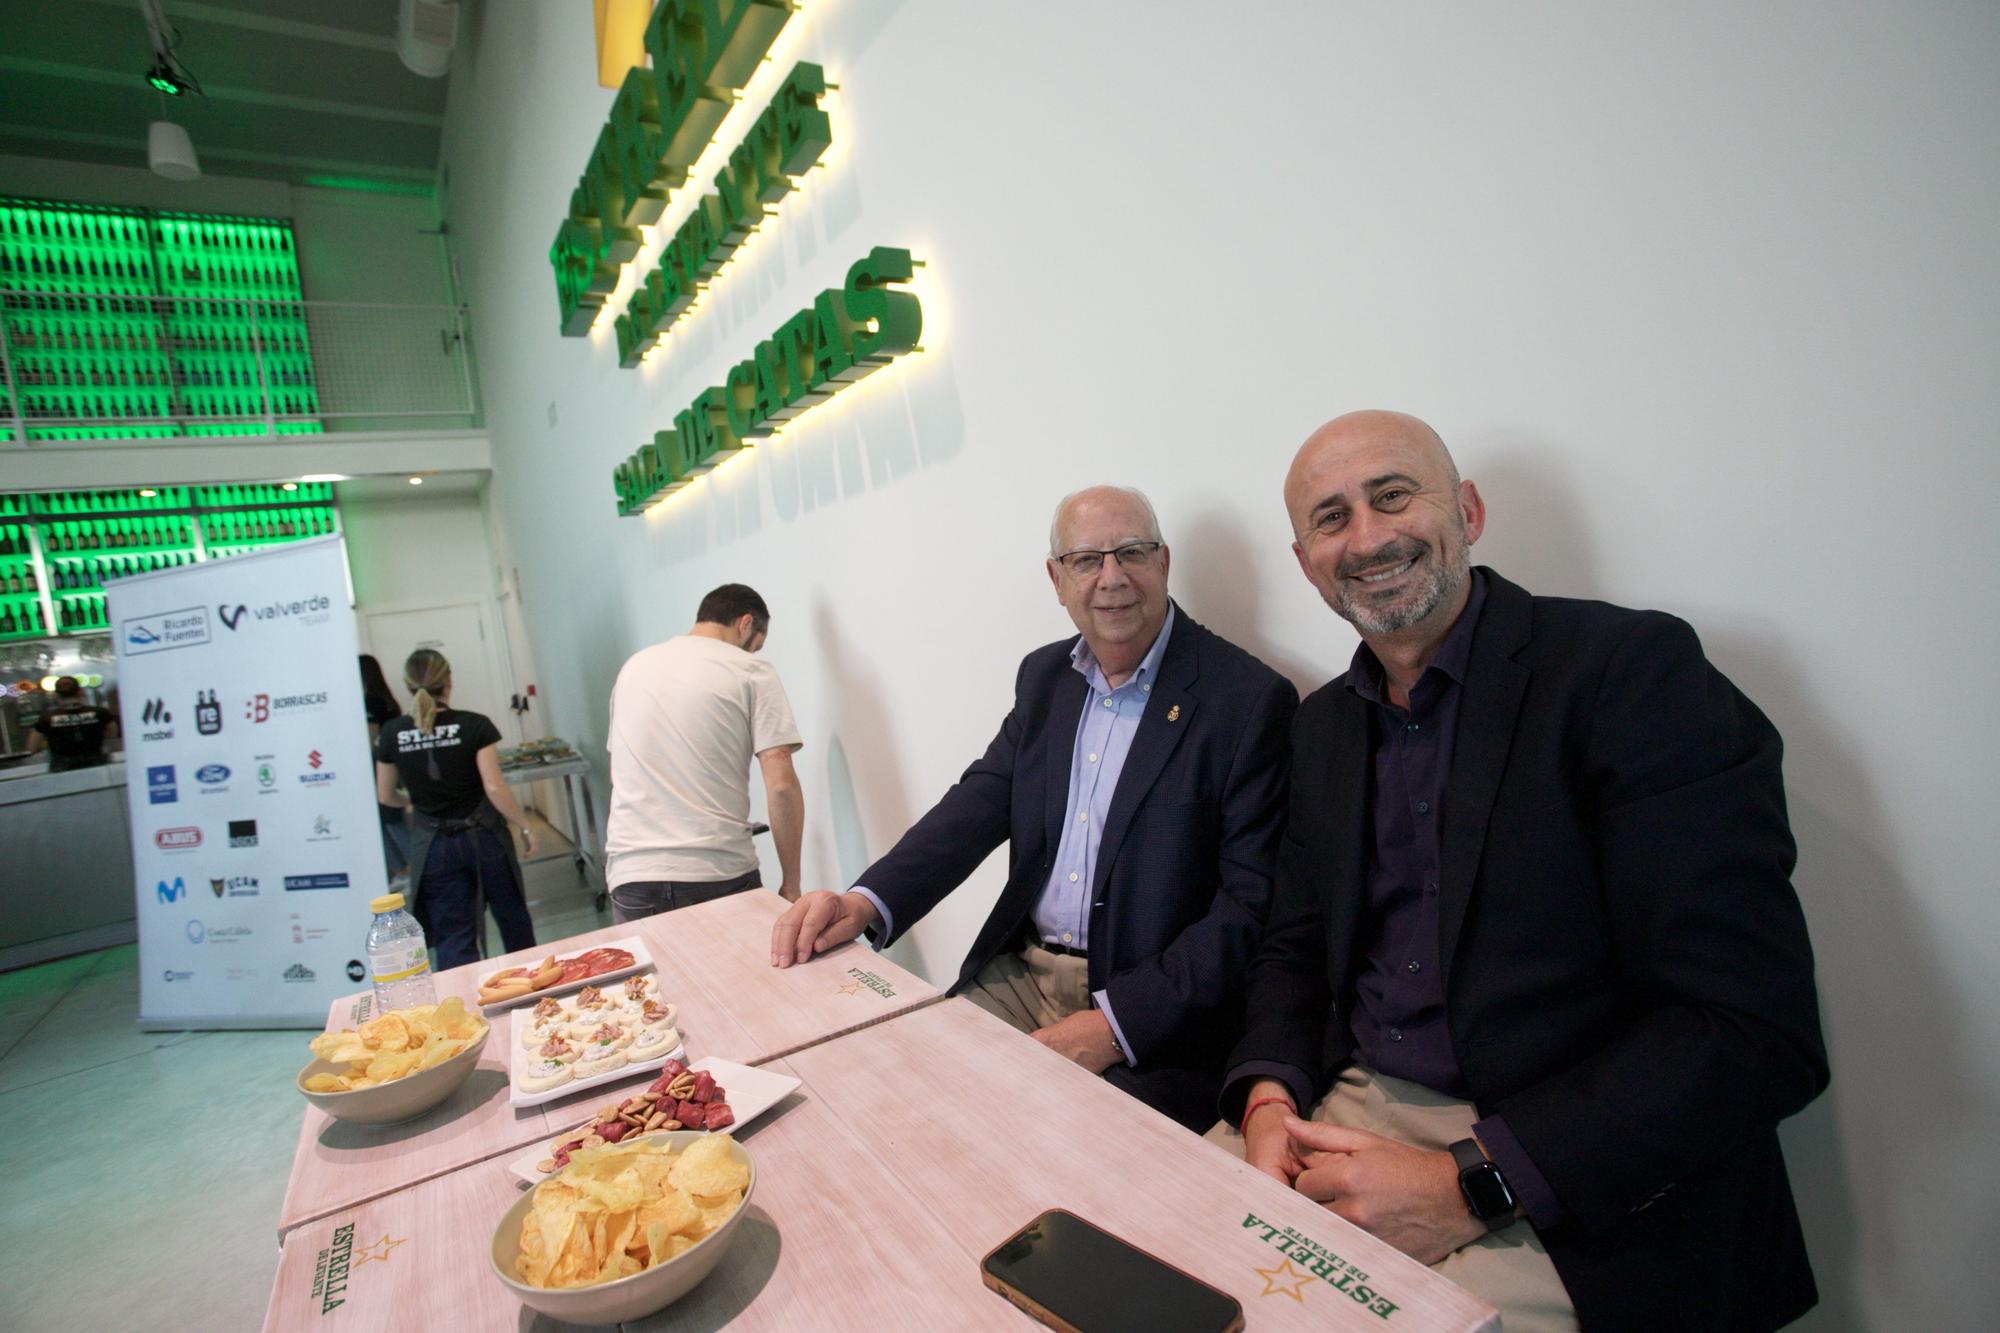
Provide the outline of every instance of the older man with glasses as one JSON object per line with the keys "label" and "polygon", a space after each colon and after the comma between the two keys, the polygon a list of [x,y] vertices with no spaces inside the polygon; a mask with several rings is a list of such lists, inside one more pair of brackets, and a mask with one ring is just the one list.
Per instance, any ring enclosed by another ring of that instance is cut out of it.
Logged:
{"label": "older man with glasses", "polygon": [[1298,694],[1288,682],[1255,658],[1196,624],[1167,595],[1170,555],[1149,500],[1136,490],[1097,486],[1065,497],[1052,523],[1047,575],[1081,635],[1036,649],[1020,665],[1013,707],[985,755],[846,893],[808,892],[773,930],[772,963],[780,968],[867,933],[880,948],[900,937],[958,885],[1003,841],[1010,843],[1008,879],[951,989],[1197,1132],[1213,1122],[1224,1056],[1241,1030],[1241,976],[1262,935],[1287,791],[1289,729]]}

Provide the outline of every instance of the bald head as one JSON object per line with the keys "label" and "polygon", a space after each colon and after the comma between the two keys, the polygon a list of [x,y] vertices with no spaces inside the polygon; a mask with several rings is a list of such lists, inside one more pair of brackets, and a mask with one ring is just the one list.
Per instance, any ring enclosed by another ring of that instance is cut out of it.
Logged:
{"label": "bald head", "polygon": [[1301,518],[1300,505],[1310,489],[1307,479],[1331,460],[1346,458],[1363,451],[1393,454],[1441,478],[1454,491],[1461,481],[1454,460],[1438,433],[1427,422],[1406,413],[1368,408],[1338,416],[1315,430],[1297,452],[1286,478],[1284,495],[1295,533],[1304,530],[1311,518]]}
{"label": "bald head", "polygon": [[1355,624],[1372,646],[1385,647],[1395,638],[1422,645],[1439,638],[1465,604],[1470,547],[1483,531],[1484,508],[1475,486],[1461,481],[1449,452],[1436,432],[1420,419],[1400,413],[1368,409],[1337,417],[1312,433],[1295,456],[1285,482],[1285,500],[1301,569],[1334,611]]}

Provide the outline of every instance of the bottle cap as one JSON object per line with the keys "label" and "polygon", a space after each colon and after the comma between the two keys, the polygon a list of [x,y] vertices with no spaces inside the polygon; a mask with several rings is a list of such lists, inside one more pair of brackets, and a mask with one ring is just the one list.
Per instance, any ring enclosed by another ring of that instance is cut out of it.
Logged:
{"label": "bottle cap", "polygon": [[373,898],[370,903],[371,912],[377,914],[399,910],[405,906],[405,896],[400,893],[393,893]]}

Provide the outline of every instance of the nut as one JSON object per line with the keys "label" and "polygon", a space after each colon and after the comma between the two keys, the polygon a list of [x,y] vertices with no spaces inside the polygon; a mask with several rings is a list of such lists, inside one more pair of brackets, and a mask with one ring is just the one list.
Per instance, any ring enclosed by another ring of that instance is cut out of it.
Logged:
{"label": "nut", "polygon": [[540,1173],[547,1174],[552,1173],[556,1168],[556,1163],[552,1157],[543,1159],[537,1163],[536,1168]]}

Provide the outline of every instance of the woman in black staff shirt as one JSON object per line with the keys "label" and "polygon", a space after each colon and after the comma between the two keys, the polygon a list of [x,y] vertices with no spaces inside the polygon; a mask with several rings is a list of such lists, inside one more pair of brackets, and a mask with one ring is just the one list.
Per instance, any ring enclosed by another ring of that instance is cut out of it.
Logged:
{"label": "woman in black staff shirt", "polygon": [[[376,750],[377,797],[382,804],[411,808],[411,891],[442,970],[479,959],[484,905],[491,908],[507,952],[531,948],[536,943],[508,826],[520,827],[529,854],[536,848],[525,818],[500,773],[497,750],[500,732],[485,715],[449,708],[451,681],[449,662],[435,650],[419,649],[405,662],[405,682],[414,695],[409,713],[382,724]],[[409,798],[395,790],[399,779]]]}

